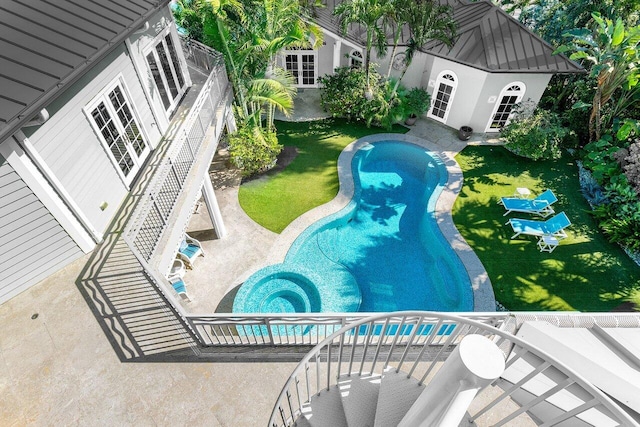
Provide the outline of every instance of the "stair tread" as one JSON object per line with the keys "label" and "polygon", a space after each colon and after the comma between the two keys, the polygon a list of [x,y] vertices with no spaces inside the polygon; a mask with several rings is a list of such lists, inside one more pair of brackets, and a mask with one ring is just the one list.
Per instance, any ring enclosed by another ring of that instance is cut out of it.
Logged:
{"label": "stair tread", "polygon": [[353,374],[350,376],[341,376],[339,383],[341,394],[342,402],[346,419],[349,427],[371,427],[374,425],[381,377],[378,375],[361,375]]}
{"label": "stair tread", "polygon": [[341,399],[339,387],[333,386],[328,390],[322,390],[319,395],[312,396],[311,403],[303,408],[303,415],[296,420],[296,425],[305,426],[308,424],[298,424],[304,416],[311,427],[348,427]]}
{"label": "stair tread", "polygon": [[397,426],[425,388],[425,385],[419,385],[417,380],[412,377],[407,379],[407,374],[402,372],[396,374],[395,370],[387,370],[384,374],[381,382],[375,418],[375,427]]}

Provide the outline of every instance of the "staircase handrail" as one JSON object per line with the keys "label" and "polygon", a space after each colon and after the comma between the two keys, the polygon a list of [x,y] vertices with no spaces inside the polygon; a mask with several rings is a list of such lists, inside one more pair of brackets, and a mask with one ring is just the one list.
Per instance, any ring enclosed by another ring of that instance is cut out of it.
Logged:
{"label": "staircase handrail", "polygon": [[[588,410],[599,406],[607,411],[606,415],[612,417],[623,426],[640,426],[636,421],[605,394],[594,386],[582,376],[550,354],[510,333],[483,323],[448,313],[413,311],[405,311],[371,316],[346,325],[329,336],[307,353],[294,369],[278,397],[268,423],[269,427],[291,426],[302,413],[302,406],[323,390],[330,390],[331,386],[336,384],[341,374],[341,364],[349,360],[349,368],[347,374],[351,374],[352,360],[342,358],[354,357],[354,352],[358,339],[362,337],[361,331],[364,326],[367,335],[362,343],[365,347],[360,369],[361,373],[368,347],[372,340],[372,332],[381,331],[371,369],[372,374],[379,357],[381,347],[388,339],[386,332],[395,330],[391,336],[392,345],[380,372],[388,366],[395,348],[404,348],[396,372],[400,371],[401,367],[416,336],[421,335],[420,326],[432,325],[437,321],[427,332],[429,338],[422,342],[422,347],[408,375],[413,374],[416,365],[421,362],[425,349],[431,345],[441,345],[439,352],[432,360],[424,360],[431,364],[419,382],[424,382],[438,360],[461,334],[463,328],[458,328],[459,324],[474,329],[473,333],[481,333],[492,336],[497,345],[504,351],[508,367],[529,352],[544,361],[534,372],[542,373],[550,364],[570,380],[562,389],[576,384],[591,395],[591,399],[578,407],[563,411],[563,413],[544,425],[552,426],[578,416]],[[502,400],[510,396],[514,390],[505,393],[477,411],[469,421],[474,421]],[[541,402],[535,399],[503,418],[497,425],[502,425]],[[312,390],[308,375],[308,366],[313,359],[316,364],[316,386]],[[300,378],[306,379],[307,399],[303,402],[300,392],[299,382]],[[321,381],[321,371],[320,366],[323,353],[326,358],[326,377]],[[440,334],[447,322],[456,322],[455,327],[448,333]],[[404,346],[398,346],[398,335],[408,336],[409,340]],[[349,344],[344,342],[351,340],[352,350],[344,351]],[[436,335],[445,335],[444,344],[442,339],[435,339]],[[294,392],[297,397],[298,405],[291,399]],[[346,338],[353,331],[354,341]],[[338,366],[332,371],[332,363],[333,359]],[[397,318],[399,322],[389,324],[392,318]],[[337,355],[331,351],[337,345]],[[404,328],[408,325],[414,325],[410,330]],[[432,323],[423,323],[427,319]]]}

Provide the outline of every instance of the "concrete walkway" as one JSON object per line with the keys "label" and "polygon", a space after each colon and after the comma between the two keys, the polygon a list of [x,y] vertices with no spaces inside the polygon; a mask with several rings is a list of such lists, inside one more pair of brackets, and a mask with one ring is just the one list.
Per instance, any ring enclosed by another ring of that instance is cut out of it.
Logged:
{"label": "concrete walkway", "polygon": [[[96,263],[107,249],[114,256],[121,256],[118,273],[130,258],[127,250],[118,244],[117,233],[112,233],[113,244],[100,247],[97,254],[88,255],[0,306],[0,424],[4,426],[47,426],[51,425],[132,426],[185,425],[228,426],[265,426],[278,393],[295,365],[291,363],[193,363],[187,362],[143,363],[143,358],[123,358],[111,341],[115,335],[105,325],[119,320],[111,316],[112,306],[101,307],[104,324],[99,323],[86,298],[94,298],[100,291],[90,286],[91,280],[86,281],[85,291],[80,292],[76,281],[87,274],[86,268],[100,268],[105,278],[114,266]],[[209,282],[217,283],[214,292],[220,302],[233,282],[263,262],[277,236],[249,220],[237,204],[237,183],[231,175],[227,185],[220,185],[216,192],[229,234],[224,240],[215,240],[203,209],[194,215],[190,229],[203,240],[207,254],[199,263],[213,266],[212,270],[196,269],[189,275],[207,274]],[[451,151],[458,151],[465,144],[456,140],[454,131],[425,120],[421,120],[408,134],[422,137],[427,134],[432,142]],[[134,306],[129,313],[138,326],[136,339],[142,340],[151,329],[156,329],[154,318],[135,319],[136,310]],[[141,277],[133,261],[128,276],[114,277],[112,291],[118,295],[117,285],[125,286]],[[191,312],[209,311],[206,295],[199,295],[195,286],[190,286],[195,298]],[[295,116],[305,118],[315,107],[312,98],[303,96]],[[164,319],[172,317],[160,303],[156,312]],[[189,348],[190,340],[185,336],[178,348]],[[119,301],[125,305],[129,300],[126,291]],[[480,135],[475,143],[487,143]]]}

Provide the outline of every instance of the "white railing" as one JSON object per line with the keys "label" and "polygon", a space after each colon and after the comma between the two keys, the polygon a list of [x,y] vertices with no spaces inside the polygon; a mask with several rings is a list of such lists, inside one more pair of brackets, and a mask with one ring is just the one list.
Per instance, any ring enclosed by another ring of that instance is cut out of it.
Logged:
{"label": "white railing", "polygon": [[183,188],[189,172],[197,160],[199,151],[208,129],[215,117],[215,113],[221,103],[225,102],[225,94],[228,84],[224,67],[218,69],[214,69],[209,76],[183,124],[177,132],[168,152],[156,167],[152,181],[138,203],[134,212],[125,229],[124,236],[125,240],[137,256],[147,262],[153,257],[161,237],[169,222],[169,218],[173,210],[179,195]]}
{"label": "white railing", "polygon": [[[202,345],[210,347],[234,345],[250,346],[255,345],[281,346],[286,345],[315,345],[345,326],[369,317],[376,313],[302,313],[282,314],[273,313],[269,314],[227,314],[205,315],[185,315],[186,319]],[[463,313],[465,318],[503,329],[509,329],[509,322],[513,320],[509,313]]]}
{"label": "white railing", "polygon": [[[479,394],[472,405],[469,422],[478,425],[500,426],[521,420],[549,426],[575,421],[577,425],[603,425],[638,426],[636,422],[609,398],[579,375],[553,357],[509,333],[479,321],[443,313],[413,312],[398,312],[361,319],[337,331],[318,344],[307,354],[293,371],[278,398],[269,421],[269,427],[292,426],[314,398],[322,391],[337,387],[338,380],[345,375],[381,375],[388,367],[413,377],[425,384],[438,370],[448,355],[465,335],[480,334],[492,340],[503,351],[506,361],[505,374],[493,383],[501,388],[489,387]],[[547,385],[543,391],[530,384],[543,381]]]}

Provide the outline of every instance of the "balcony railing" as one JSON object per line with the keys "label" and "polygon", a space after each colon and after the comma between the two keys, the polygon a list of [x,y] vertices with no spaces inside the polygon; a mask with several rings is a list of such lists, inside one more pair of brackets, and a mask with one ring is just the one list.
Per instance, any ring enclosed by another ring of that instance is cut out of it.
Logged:
{"label": "balcony railing", "polygon": [[[196,42],[182,39],[181,43],[189,62],[196,66],[202,71],[208,73],[208,77],[187,116],[175,135],[167,153],[156,167],[152,181],[141,198],[124,232],[124,239],[139,259],[146,264],[150,264],[157,251],[164,232],[169,227],[170,219],[179,196],[185,187],[187,178],[198,157],[205,137],[216,118],[216,113],[228,100],[229,84],[222,55]],[[211,138],[217,141],[223,126],[214,126],[215,133]]]}
{"label": "balcony railing", "polygon": [[[589,425],[634,426],[639,425],[607,396],[579,375],[553,357],[508,332],[469,318],[440,313],[414,312],[399,312],[361,319],[337,331],[318,344],[302,359],[285,385],[275,405],[268,425],[272,427],[300,425],[295,422],[306,413],[322,420],[323,412],[314,410],[314,402],[329,393],[337,393],[343,397],[342,388],[356,377],[381,378],[381,388],[385,375],[391,370],[407,378],[413,377],[417,385],[426,384],[433,378],[456,345],[467,335],[478,334],[491,339],[502,352],[506,361],[506,369],[500,378],[474,398],[467,420],[474,425],[501,426],[521,421],[545,426],[566,425]],[[385,399],[406,400],[406,396],[395,388],[396,394],[385,394]],[[352,393],[363,390],[353,386]]]}

